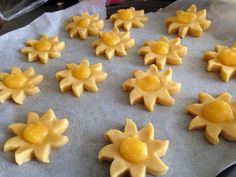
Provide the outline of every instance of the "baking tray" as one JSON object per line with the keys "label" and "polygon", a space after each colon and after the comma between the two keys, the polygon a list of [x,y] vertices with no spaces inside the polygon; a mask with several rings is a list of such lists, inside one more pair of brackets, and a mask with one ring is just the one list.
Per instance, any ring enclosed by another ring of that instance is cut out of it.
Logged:
{"label": "baking tray", "polygon": [[[0,35],[2,35],[6,33],[15,29],[17,29],[26,25],[33,21],[36,18],[46,12],[51,12],[66,8],[75,4],[79,1],[77,0],[63,1],[55,0],[51,0],[46,3],[40,7],[29,14],[24,15],[11,21],[7,22],[0,21]],[[171,3],[175,1],[173,0],[145,0],[147,1],[139,0],[134,0],[132,1],[125,1],[113,3],[112,4],[109,0],[107,3],[107,17],[108,17],[119,9],[131,7],[135,7],[137,9],[144,9],[146,13],[149,12],[154,12],[161,8],[163,8],[170,4]],[[236,165],[233,165],[228,168],[219,174],[217,177],[235,177],[236,175]]]}

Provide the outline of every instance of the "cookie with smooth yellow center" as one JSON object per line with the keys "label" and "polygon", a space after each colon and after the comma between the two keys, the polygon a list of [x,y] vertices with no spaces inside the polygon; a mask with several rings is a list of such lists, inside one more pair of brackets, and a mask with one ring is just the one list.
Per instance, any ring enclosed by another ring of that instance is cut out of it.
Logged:
{"label": "cookie with smooth yellow center", "polygon": [[110,169],[110,177],[120,177],[125,174],[129,173],[129,176],[134,177],[145,177],[145,174],[148,173],[152,175],[161,175],[165,174],[168,170],[168,166],[165,165],[160,158],[166,154],[168,148],[169,142],[168,140],[158,140],[154,139],[154,128],[152,123],[148,123],[145,127],[140,130],[138,130],[135,123],[131,119],[127,119],[125,127],[124,132],[114,129],[108,130],[105,134],[105,139],[112,143],[105,146],[99,151],[98,158],[101,161],[112,161]]}
{"label": "cookie with smooth yellow center", "polygon": [[126,80],[123,84],[123,89],[126,91],[130,92],[129,99],[131,106],[140,102],[144,102],[145,108],[149,111],[153,111],[154,109],[155,104],[159,104],[167,106],[171,106],[174,104],[174,100],[172,97],[172,95],[179,93],[182,84],[172,81],[172,72],[171,68],[170,68],[165,71],[161,73],[158,72],[158,68],[154,65],[152,64],[150,68],[145,72],[141,70],[137,70],[133,72],[133,78]]}
{"label": "cookie with smooth yellow center", "polygon": [[117,28],[124,28],[126,32],[127,31],[131,31],[129,30],[134,27],[136,28],[140,28],[144,27],[144,23],[148,20],[148,17],[145,16],[144,11],[145,10],[135,10],[135,8],[133,7],[131,7],[127,9],[121,9],[117,11],[118,12],[110,16],[110,19],[113,24],[114,22],[114,26]]}
{"label": "cookie with smooth yellow center", "polygon": [[60,71],[56,73],[56,77],[60,82],[60,88],[61,92],[65,92],[69,90],[72,90],[74,95],[77,97],[80,97],[84,90],[91,92],[97,92],[98,90],[97,83],[103,82],[107,77],[107,73],[103,72],[102,65],[101,63],[95,64],[90,64],[88,60],[84,59],[85,60],[82,60],[80,64],[72,63],[66,65],[66,70]]}
{"label": "cookie with smooth yellow center", "polygon": [[208,61],[208,63],[207,70],[210,72],[214,72],[218,71],[220,72],[220,76],[223,81],[228,82],[231,77],[235,76],[236,72],[236,42],[231,48],[223,45],[218,45],[215,47],[215,51],[208,51],[204,53],[203,58],[204,60]]}
{"label": "cookie with smooth yellow center", "polygon": [[40,117],[37,113],[33,112],[28,112],[28,119],[26,124],[20,123],[15,123],[10,125],[9,128],[16,136],[6,141],[4,145],[4,152],[14,151],[15,155],[15,160],[18,165],[20,165],[29,161],[34,157],[39,161],[45,163],[50,163],[49,156],[52,148],[60,148],[66,144],[70,140],[68,140],[67,136],[60,135],[65,132],[68,127],[69,123],[67,119],[57,119],[55,114],[53,110],[49,109],[45,114]]}
{"label": "cookie with smooth yellow center", "polygon": [[199,96],[200,103],[197,103],[190,105],[186,108],[186,112],[195,116],[192,120],[189,125],[189,130],[197,129],[201,129],[201,128],[205,129],[205,135],[208,141],[213,144],[218,144],[219,142],[219,135],[221,135],[226,139],[230,141],[236,141],[236,119],[235,115],[236,107],[236,102],[232,101],[232,96],[228,93],[226,91],[215,98],[210,95],[206,93],[200,93]]}
{"label": "cookie with smooth yellow center", "polygon": [[145,41],[144,43],[144,47],[140,48],[138,54],[142,56],[144,56],[144,63],[145,65],[152,64],[156,64],[156,65],[159,69],[163,69],[166,64],[167,63],[173,65],[178,65],[182,63],[182,57],[184,57],[187,53],[187,47],[180,45],[180,38],[177,38],[172,40],[168,40],[168,38],[163,36],[158,40],[157,41],[151,40],[153,41]]}
{"label": "cookie with smooth yellow center", "polygon": [[206,18],[207,13],[206,9],[198,11],[197,12],[197,7],[193,4],[192,6],[185,11],[184,10],[180,10],[176,11],[176,16],[168,17],[165,23],[168,28],[168,33],[170,34],[174,33],[178,33],[178,36],[182,38],[184,38],[187,34],[191,36],[198,37],[199,37],[202,35],[203,31],[206,31],[211,25],[211,21],[207,19]]}
{"label": "cookie with smooth yellow center", "polygon": [[104,27],[104,21],[100,19],[98,14],[92,15],[91,16],[88,12],[84,12],[81,16],[73,16],[71,22],[65,25],[65,29],[68,31],[70,38],[75,38],[79,37],[81,39],[85,39],[89,36],[97,36],[100,30],[102,30]]}
{"label": "cookie with smooth yellow center", "polygon": [[24,98],[28,95],[34,95],[40,92],[40,90],[37,86],[41,83],[43,79],[43,75],[37,75],[34,70],[33,67],[30,67],[24,71],[17,67],[12,67],[11,73],[0,73],[0,103],[3,103],[9,99],[12,98],[13,101],[18,104],[23,104]]}
{"label": "cookie with smooth yellow center", "polygon": [[29,63],[30,62],[37,61],[38,59],[41,63],[45,64],[47,63],[49,59],[58,58],[62,57],[60,51],[64,50],[65,44],[64,42],[59,40],[58,36],[54,36],[49,38],[47,35],[43,34],[40,38],[39,40],[28,40],[26,43],[27,47],[21,49],[21,53],[25,55],[27,55]]}
{"label": "cookie with smooth yellow center", "polygon": [[99,35],[99,39],[95,41],[92,43],[92,47],[96,48],[96,54],[97,56],[104,55],[104,53],[106,57],[109,61],[114,55],[121,56],[126,56],[127,54],[126,50],[132,48],[135,44],[135,40],[130,37],[130,33],[128,32],[121,32],[117,29],[115,27],[112,31],[108,32],[100,32]]}

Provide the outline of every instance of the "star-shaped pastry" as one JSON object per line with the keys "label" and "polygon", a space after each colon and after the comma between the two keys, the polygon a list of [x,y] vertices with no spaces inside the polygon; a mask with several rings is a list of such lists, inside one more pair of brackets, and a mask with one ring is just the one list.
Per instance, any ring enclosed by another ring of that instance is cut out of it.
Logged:
{"label": "star-shaped pastry", "polygon": [[65,45],[65,43],[64,42],[59,40],[58,36],[54,36],[50,38],[45,34],[43,34],[39,40],[28,40],[26,43],[27,47],[21,49],[21,53],[25,55],[27,55],[29,63],[30,62],[31,62],[39,60],[44,64],[46,64],[47,63],[49,58],[53,59],[54,58],[60,58],[61,56],[60,51],[64,49]]}
{"label": "star-shaped pastry", "polygon": [[92,47],[96,48],[96,55],[98,56],[103,55],[105,54],[107,59],[109,60],[115,55],[119,56],[123,56],[127,55],[127,54],[126,50],[132,48],[135,44],[135,40],[131,38],[130,37],[130,32],[121,32],[117,29],[115,27],[112,31],[108,32],[100,32],[99,35],[99,39],[95,41],[92,43]]}
{"label": "star-shaped pastry", "polygon": [[133,27],[138,28],[144,27],[144,21],[145,23],[148,19],[149,18],[145,16],[144,11],[145,10],[135,10],[135,8],[133,7],[131,7],[127,9],[121,9],[117,11],[118,12],[110,16],[110,19],[113,24],[114,22],[114,26],[118,28],[122,28],[122,26],[125,30],[126,31],[131,31],[129,30]]}
{"label": "star-shaped pastry", "polygon": [[80,37],[80,39],[85,39],[89,36],[97,36],[100,30],[102,30],[104,27],[104,21],[99,19],[99,14],[91,15],[87,12],[85,12],[80,16],[74,16],[73,15],[72,20],[70,23],[66,24],[65,28],[68,32],[70,36],[70,38],[73,38]]}
{"label": "star-shaped pastry", "polygon": [[198,129],[205,129],[205,135],[207,139],[210,143],[215,144],[219,143],[219,135],[221,135],[226,139],[230,141],[236,141],[236,119],[235,115],[236,109],[236,102],[233,102],[230,94],[226,92],[224,92],[219,95],[219,96],[215,98],[210,95],[206,93],[200,93],[199,96],[200,103],[196,103],[188,106],[186,109],[187,113],[189,113],[195,116],[192,120],[189,125],[189,130]]}
{"label": "star-shaped pastry", "polygon": [[39,161],[45,163],[50,163],[49,156],[52,148],[59,148],[65,145],[69,141],[67,137],[60,134],[64,133],[67,128],[69,123],[67,119],[57,119],[55,114],[51,108],[45,114],[40,117],[37,113],[33,112],[28,112],[28,117],[27,124],[19,123],[10,124],[9,128],[16,136],[6,141],[4,145],[4,152],[14,151],[15,155],[15,160],[18,165],[20,165],[29,161],[34,157]]}
{"label": "star-shaped pastry", "polygon": [[197,12],[197,8],[194,4],[189,8],[188,7],[187,11],[180,10],[176,11],[176,16],[174,16],[167,18],[166,23],[167,28],[168,26],[168,33],[170,34],[174,33],[178,33],[178,36],[182,38],[183,38],[188,34],[195,37],[199,37],[202,35],[203,31],[206,31],[211,25],[211,21],[206,19],[206,15],[207,13],[206,9],[198,11]]}
{"label": "star-shaped pastry", "polygon": [[231,77],[235,76],[236,70],[236,42],[230,49],[229,47],[222,45],[218,45],[215,47],[215,51],[208,51],[204,53],[203,59],[207,61],[208,61],[208,63],[207,70],[211,72],[220,71],[220,75],[222,80],[226,82],[228,82]]}
{"label": "star-shaped pastry", "polygon": [[4,103],[7,100],[11,98],[15,103],[19,104],[23,104],[24,98],[25,100],[26,95],[34,95],[40,92],[40,89],[36,86],[41,83],[43,79],[43,75],[37,75],[34,70],[33,67],[29,67],[27,70],[23,71],[20,68],[16,67],[12,67],[11,73],[0,73],[0,103]]}
{"label": "star-shaped pastry", "polygon": [[63,92],[67,91],[72,89],[73,93],[76,97],[80,97],[84,90],[91,92],[97,92],[98,90],[97,83],[99,83],[103,81],[107,78],[107,73],[103,72],[101,63],[95,64],[90,64],[88,60],[84,59],[85,60],[82,60],[80,64],[72,63],[66,65],[66,70],[60,71],[56,73],[56,77],[60,82],[60,90]]}
{"label": "star-shaped pastry", "polygon": [[145,174],[148,173],[152,175],[161,175],[165,174],[168,170],[168,166],[165,165],[160,158],[166,154],[168,148],[169,142],[168,140],[163,141],[154,139],[154,129],[152,123],[148,123],[145,127],[138,131],[135,123],[131,119],[127,119],[125,127],[124,132],[114,129],[109,130],[105,134],[105,139],[112,143],[103,147],[100,151],[98,157],[100,161],[108,160],[112,162],[110,169],[110,177],[120,177],[128,172],[131,177],[145,177]]}
{"label": "star-shaped pastry", "polygon": [[134,78],[129,79],[124,82],[123,85],[123,89],[126,91],[130,92],[129,99],[131,105],[133,105],[140,102],[144,102],[145,108],[149,111],[153,111],[156,103],[167,106],[171,106],[174,104],[174,100],[171,96],[180,92],[181,84],[172,81],[172,72],[171,68],[168,69],[162,73],[158,73],[158,68],[154,65],[152,64],[149,69],[145,72],[141,70],[134,71],[133,74]]}
{"label": "star-shaped pastry", "polygon": [[144,56],[144,64],[146,65],[155,63],[156,65],[159,69],[163,69],[166,64],[167,63],[173,65],[177,65],[182,63],[182,57],[184,57],[187,53],[187,47],[180,45],[180,38],[177,38],[172,40],[168,40],[168,38],[163,36],[158,40],[156,42],[155,40],[145,41],[144,45],[145,46],[141,48],[138,53],[139,55]]}

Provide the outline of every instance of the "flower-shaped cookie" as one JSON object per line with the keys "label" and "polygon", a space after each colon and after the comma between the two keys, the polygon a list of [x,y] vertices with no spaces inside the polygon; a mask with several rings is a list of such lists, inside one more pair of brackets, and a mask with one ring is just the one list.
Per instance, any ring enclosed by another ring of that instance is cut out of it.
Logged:
{"label": "flower-shaped cookie", "polygon": [[226,82],[228,82],[231,77],[235,75],[236,71],[236,42],[230,49],[229,47],[222,45],[218,45],[215,47],[215,51],[206,51],[203,57],[204,60],[208,61],[208,65],[207,70],[210,71],[220,71],[220,75],[222,80]]}
{"label": "flower-shaped cookie", "polygon": [[40,90],[37,86],[41,83],[43,79],[43,75],[37,75],[34,70],[33,67],[30,67],[26,70],[22,72],[20,68],[16,67],[12,67],[11,73],[10,74],[6,73],[0,73],[0,103],[4,103],[7,100],[11,98],[17,103],[22,105],[26,95],[32,95],[36,94],[41,91]]}
{"label": "flower-shaped cookie", "polygon": [[46,163],[49,163],[49,156],[52,148],[59,148],[65,145],[68,141],[67,136],[63,136],[60,134],[64,133],[67,128],[69,123],[67,119],[62,119],[58,120],[54,114],[53,110],[49,109],[41,118],[39,115],[33,112],[28,112],[28,117],[27,124],[19,123],[10,124],[9,128],[16,136],[6,141],[4,145],[4,152],[15,151],[15,160],[18,165],[20,165],[31,160],[34,157],[39,161]]}
{"label": "flower-shaped cookie", "polygon": [[79,36],[81,40],[82,39],[86,39],[89,36],[97,36],[100,30],[102,30],[104,27],[104,21],[99,19],[99,15],[98,14],[94,15],[89,15],[89,13],[88,12],[84,12],[81,16],[73,16],[72,18],[72,22],[68,23],[65,27],[65,28],[68,32],[71,38],[75,38]]}
{"label": "flower-shaped cookie", "polygon": [[206,93],[200,93],[199,96],[200,103],[196,103],[188,106],[186,109],[187,113],[189,113],[195,116],[192,120],[189,125],[189,130],[205,128],[205,135],[207,139],[210,143],[215,144],[219,143],[219,136],[220,134],[226,139],[230,141],[236,141],[236,118],[235,114],[236,108],[236,102],[232,102],[232,98],[230,94],[226,92],[224,92],[219,95],[219,96],[215,98],[210,95]]}
{"label": "flower-shaped cookie", "polygon": [[211,25],[211,21],[206,19],[206,13],[207,13],[206,9],[199,11],[197,11],[197,9],[195,5],[194,4],[186,11],[180,10],[176,11],[176,16],[169,17],[166,21],[166,25],[168,28],[168,33],[170,34],[174,33],[178,33],[178,36],[182,38],[183,38],[188,34],[195,37],[199,37],[201,36],[203,31],[207,30]]}
{"label": "flower-shaped cookie", "polygon": [[74,95],[78,97],[80,97],[80,96],[84,90],[92,92],[97,92],[98,90],[96,83],[99,83],[103,81],[107,78],[107,73],[103,72],[102,69],[102,64],[100,63],[96,64],[92,64],[90,65],[88,60],[84,59],[80,64],[71,63],[66,65],[66,70],[60,71],[56,73],[56,78],[61,81],[60,82],[60,90],[63,92],[67,91],[72,89]]}
{"label": "flower-shaped cookie", "polygon": [[118,28],[124,27],[123,28],[127,31],[131,31],[129,30],[133,27],[138,28],[144,27],[144,21],[145,23],[148,19],[149,18],[145,16],[144,11],[145,10],[137,10],[136,12],[135,8],[131,7],[132,8],[125,9],[121,9],[117,11],[119,13],[116,13],[110,16],[110,19],[113,24],[114,22],[114,26]]}
{"label": "flower-shaped cookie", "polygon": [[166,106],[170,106],[174,104],[174,99],[170,96],[176,94],[180,91],[181,86],[182,85],[173,81],[172,80],[172,72],[171,68],[170,68],[162,73],[158,73],[158,68],[154,65],[152,64],[149,69],[145,72],[141,70],[134,71],[133,74],[134,78],[127,80],[123,83],[123,89],[126,91],[131,92],[129,96],[129,100],[131,105],[133,105],[140,102],[144,102],[145,107],[149,111],[153,111],[154,109],[155,104],[158,103]]}
{"label": "flower-shaped cookie", "polygon": [[182,63],[182,57],[184,57],[187,53],[187,47],[180,45],[180,38],[172,39],[174,40],[169,40],[166,37],[162,36],[159,40],[155,41],[145,41],[144,46],[138,51],[139,55],[144,56],[144,64],[146,65],[155,63],[156,65],[159,69],[163,69],[166,64],[166,63],[174,65],[177,65]]}
{"label": "flower-shaped cookie", "polygon": [[110,177],[120,177],[128,172],[131,177],[145,177],[146,172],[153,175],[163,175],[168,171],[168,167],[161,161],[160,157],[164,156],[168,148],[169,142],[168,140],[163,141],[154,139],[154,129],[151,123],[148,124],[138,132],[136,125],[131,119],[127,119],[125,127],[124,132],[114,129],[112,129],[106,132],[105,135],[106,140],[110,141],[111,144],[104,146],[100,151],[98,157],[100,161],[108,160],[112,162],[110,169]]}
{"label": "flower-shaped cookie", "polygon": [[96,47],[96,55],[98,56],[103,55],[105,54],[108,60],[109,58],[109,60],[115,55],[119,56],[123,56],[127,55],[127,54],[126,50],[133,47],[135,44],[135,40],[131,38],[130,37],[130,32],[119,32],[119,30],[115,28],[112,31],[108,32],[100,32],[99,35],[99,39],[93,42],[92,45],[95,49]]}
{"label": "flower-shaped cookie", "polygon": [[61,57],[60,51],[64,49],[65,45],[65,43],[59,40],[58,36],[56,36],[49,38],[47,35],[43,34],[39,40],[28,40],[26,43],[27,47],[21,49],[21,53],[25,55],[27,55],[29,63],[30,62],[40,60],[43,64],[47,63],[49,58],[57,58]]}

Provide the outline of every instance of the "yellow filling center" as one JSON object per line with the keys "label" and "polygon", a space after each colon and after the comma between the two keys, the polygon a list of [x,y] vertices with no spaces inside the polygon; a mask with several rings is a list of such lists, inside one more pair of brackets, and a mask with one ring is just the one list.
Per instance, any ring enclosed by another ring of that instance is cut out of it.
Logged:
{"label": "yellow filling center", "polygon": [[233,112],[230,105],[227,102],[219,100],[215,100],[217,101],[213,101],[203,106],[202,113],[203,117],[207,120],[216,123],[221,123],[230,121],[234,120]]}
{"label": "yellow filling center", "polygon": [[77,24],[79,24],[77,25],[81,27],[84,28],[88,27],[90,23],[90,19],[80,19]]}
{"label": "yellow filling center", "polygon": [[113,46],[120,42],[120,40],[119,36],[118,36],[115,34],[110,33],[105,33],[102,37],[102,41],[103,39],[104,43],[110,46]]}
{"label": "yellow filling center", "polygon": [[8,87],[14,89],[19,89],[24,86],[27,81],[27,77],[23,74],[22,73],[19,73],[15,74],[7,75],[4,79],[4,84]]}
{"label": "yellow filling center", "polygon": [[34,144],[38,144],[42,143],[48,134],[48,130],[49,131],[47,126],[42,124],[29,124],[24,130],[23,135],[24,139],[30,143]]}
{"label": "yellow filling center", "polygon": [[137,86],[141,88],[142,90],[150,92],[148,91],[154,91],[160,88],[161,87],[161,83],[159,78],[156,76],[149,76],[147,77],[146,77],[142,79],[138,79],[136,82]]}
{"label": "yellow filling center", "polygon": [[47,51],[51,48],[52,44],[51,45],[50,41],[46,40],[41,40],[35,44],[35,49],[39,51]]}
{"label": "yellow filling center", "polygon": [[129,138],[127,138],[121,142],[120,147],[120,155],[125,159],[133,163],[140,163],[144,161],[148,158],[148,149],[147,144],[135,138],[131,137]]}
{"label": "yellow filling center", "polygon": [[136,14],[132,11],[128,9],[126,10],[121,10],[118,15],[120,19],[125,20],[131,20],[135,15]]}
{"label": "yellow filling center", "polygon": [[161,41],[159,41],[151,47],[152,51],[156,54],[163,55],[167,54],[169,50],[169,46],[167,42]]}
{"label": "yellow filling center", "polygon": [[217,57],[222,64],[229,66],[236,66],[236,50],[234,49],[226,49],[222,51],[222,53],[221,51]]}
{"label": "yellow filling center", "polygon": [[80,80],[83,80],[87,78],[91,75],[91,71],[89,67],[81,65],[80,65],[72,71],[72,75],[76,78]]}
{"label": "yellow filling center", "polygon": [[182,11],[180,11],[180,12],[177,16],[177,21],[180,23],[187,24],[193,22],[197,17],[198,16],[194,13]]}

